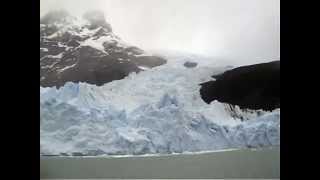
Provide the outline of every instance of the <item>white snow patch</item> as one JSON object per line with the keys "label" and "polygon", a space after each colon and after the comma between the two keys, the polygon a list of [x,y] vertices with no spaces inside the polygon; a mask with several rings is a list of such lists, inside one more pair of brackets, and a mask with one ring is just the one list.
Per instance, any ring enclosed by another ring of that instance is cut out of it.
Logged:
{"label": "white snow patch", "polygon": [[45,57],[52,58],[56,58],[61,59],[63,57],[63,53],[64,52],[60,53],[57,55],[48,55]]}
{"label": "white snow patch", "polygon": [[154,56],[150,53],[144,52],[144,53],[136,55],[133,56],[137,57],[141,57],[150,56]]}
{"label": "white snow patch", "polygon": [[48,52],[48,49],[46,48],[40,48],[40,51],[47,52]]}
{"label": "white snow patch", "polygon": [[52,39],[57,37],[62,34],[60,33],[62,32],[57,31],[59,32],[56,32],[46,37],[48,39]]}
{"label": "white snow patch", "polygon": [[138,66],[140,69],[145,70],[151,69],[151,68],[143,66]]}
{"label": "white snow patch", "polygon": [[100,38],[94,37],[92,37],[88,39],[81,43],[81,46],[90,46],[94,48],[104,52],[107,53],[105,50],[104,43],[110,44],[114,44],[118,47],[122,48],[126,48],[130,46],[129,45],[117,37],[112,33],[108,33],[107,35],[99,37]]}
{"label": "white snow patch", "polygon": [[67,66],[63,68],[58,70],[58,73],[60,73],[75,66],[78,64],[72,64],[74,65]]}
{"label": "white snow patch", "polygon": [[98,32],[101,28],[94,29],[90,30],[88,28],[84,27],[80,30],[82,31],[79,31],[76,35],[80,36],[81,37],[88,37],[93,35]]}
{"label": "white snow patch", "polygon": [[105,52],[105,47],[104,49],[103,43],[107,42],[108,43],[113,43],[114,41],[114,39],[112,37],[108,36],[102,36],[97,39],[95,38],[97,37],[93,37],[88,39],[81,43],[81,46],[90,46],[103,52]]}

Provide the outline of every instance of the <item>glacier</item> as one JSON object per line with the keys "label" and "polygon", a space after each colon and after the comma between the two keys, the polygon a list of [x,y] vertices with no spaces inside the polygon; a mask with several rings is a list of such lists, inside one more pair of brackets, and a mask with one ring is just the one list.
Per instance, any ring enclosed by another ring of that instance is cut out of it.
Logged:
{"label": "glacier", "polygon": [[[121,80],[117,80],[100,86],[83,83],[75,83],[69,82],[58,89],[54,87],[40,87],[40,151],[42,155],[126,155],[149,154],[159,154],[193,152],[238,148],[276,146],[280,145],[280,108],[271,112],[260,110],[243,110],[236,106],[235,107],[216,101],[207,104],[201,99],[199,91],[200,83],[212,80],[213,73],[221,73],[231,67],[221,65],[212,60],[209,65],[207,60],[196,57],[180,57],[164,57],[169,60],[167,64],[143,71],[139,73],[133,73]],[[194,68],[184,68],[183,63],[191,59],[199,64]]]}

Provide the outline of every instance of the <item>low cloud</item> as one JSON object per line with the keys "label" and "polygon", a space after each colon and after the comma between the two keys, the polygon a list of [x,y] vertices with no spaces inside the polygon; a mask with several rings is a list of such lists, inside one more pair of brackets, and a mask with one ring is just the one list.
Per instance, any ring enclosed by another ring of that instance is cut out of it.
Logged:
{"label": "low cloud", "polygon": [[273,60],[280,59],[280,0],[173,0],[66,0],[41,0],[41,15],[52,9],[65,9],[77,16],[90,9],[98,9],[104,11],[108,22],[112,25],[113,30],[124,40],[145,49],[164,49],[184,51],[194,53],[212,56],[239,62],[239,64],[248,64]]}

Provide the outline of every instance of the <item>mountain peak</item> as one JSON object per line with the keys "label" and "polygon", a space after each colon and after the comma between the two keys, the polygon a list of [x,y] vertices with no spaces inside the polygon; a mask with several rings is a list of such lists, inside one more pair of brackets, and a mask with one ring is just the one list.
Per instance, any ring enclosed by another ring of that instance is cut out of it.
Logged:
{"label": "mountain peak", "polygon": [[103,12],[99,11],[89,11],[83,14],[82,18],[77,18],[72,16],[67,12],[63,10],[61,11],[51,11],[41,19],[40,24],[40,82],[41,86],[48,87],[54,86],[59,87],[63,86],[67,82],[84,82],[97,85],[99,86],[112,81],[122,79],[132,72],[141,72],[145,67],[150,68],[164,64],[166,60],[162,58],[146,54],[140,49],[124,42],[112,32],[111,27],[105,19]]}
{"label": "mountain peak", "polygon": [[109,31],[112,31],[111,25],[106,21],[103,11],[97,10],[92,10],[88,11],[83,14],[83,18],[88,21],[89,21],[90,25],[89,29],[95,29],[100,26],[101,26],[105,28]]}
{"label": "mountain peak", "polygon": [[63,9],[58,9],[60,10],[54,10],[50,11],[41,18],[40,19],[40,24],[51,24],[56,22],[60,22],[67,21],[69,17],[70,18],[73,18],[67,11]]}

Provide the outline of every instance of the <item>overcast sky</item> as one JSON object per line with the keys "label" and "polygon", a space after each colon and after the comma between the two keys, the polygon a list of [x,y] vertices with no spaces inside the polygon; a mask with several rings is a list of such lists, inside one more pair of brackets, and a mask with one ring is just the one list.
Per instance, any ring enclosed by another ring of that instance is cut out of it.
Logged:
{"label": "overcast sky", "polygon": [[113,28],[115,33],[120,36],[123,40],[140,47],[144,49],[162,49],[177,50],[223,58],[230,60],[235,60],[247,64],[276,60],[280,60],[280,0],[41,0],[41,15],[51,9],[58,9],[63,8],[67,10],[72,14],[79,15],[88,10],[93,9],[98,9],[103,10],[108,21]]}

